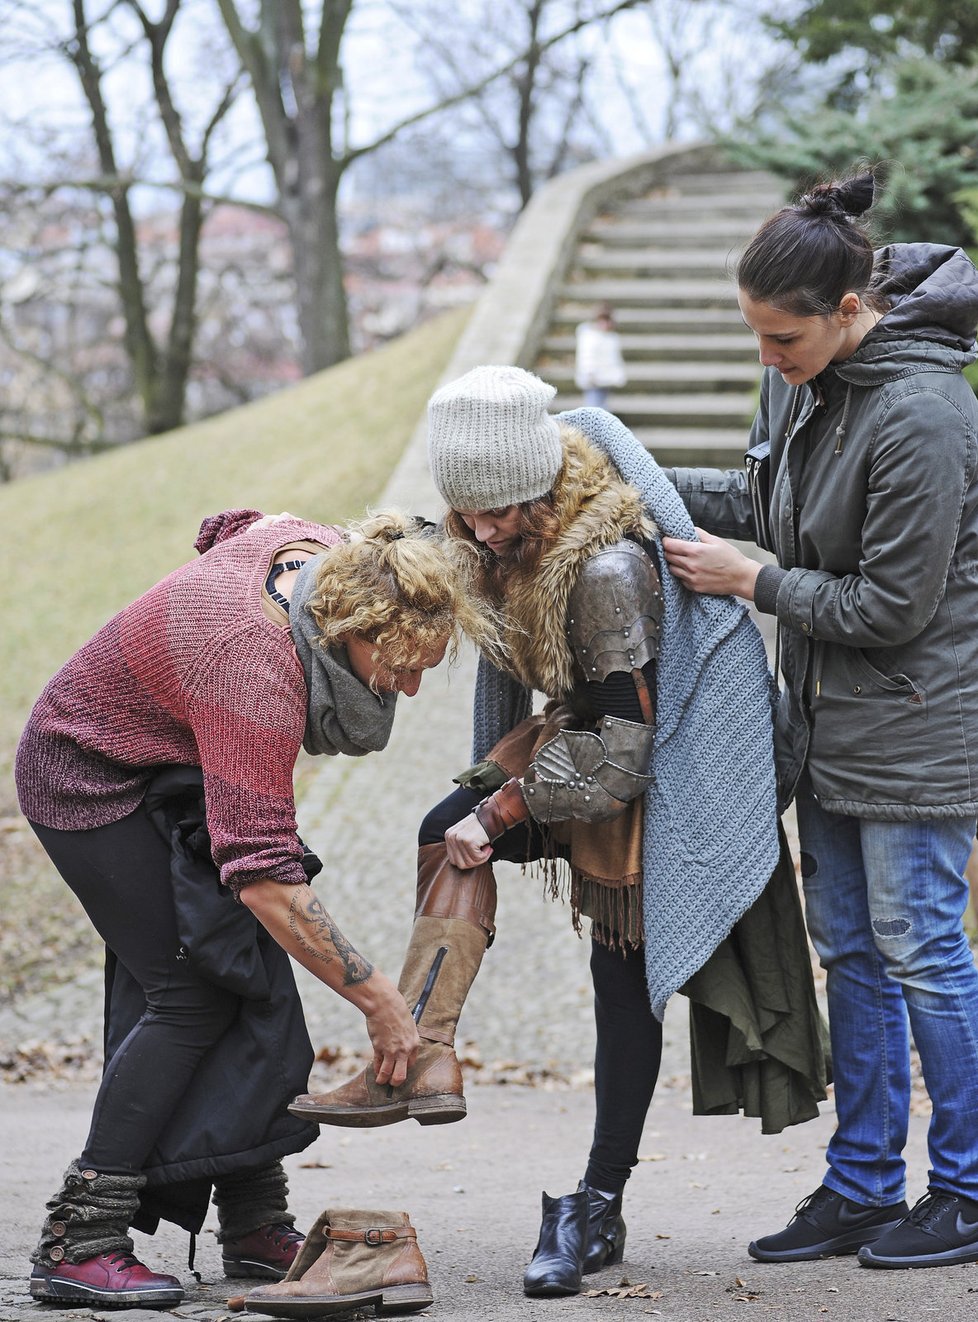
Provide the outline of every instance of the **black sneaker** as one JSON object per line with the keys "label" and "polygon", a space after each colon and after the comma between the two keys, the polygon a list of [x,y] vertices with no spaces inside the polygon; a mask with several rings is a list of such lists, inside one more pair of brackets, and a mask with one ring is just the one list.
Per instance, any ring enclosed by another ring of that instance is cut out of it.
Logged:
{"label": "black sneaker", "polygon": [[906,1202],[891,1206],[878,1208],[856,1203],[823,1185],[797,1205],[795,1215],[785,1230],[749,1243],[748,1252],[756,1261],[779,1262],[812,1260],[829,1256],[855,1253],[898,1225],[909,1213]]}
{"label": "black sneaker", "polygon": [[904,1268],[948,1265],[978,1261],[978,1202],[940,1189],[928,1191],[915,1205],[906,1218],[872,1244],[863,1247],[858,1254],[860,1265],[879,1268]]}

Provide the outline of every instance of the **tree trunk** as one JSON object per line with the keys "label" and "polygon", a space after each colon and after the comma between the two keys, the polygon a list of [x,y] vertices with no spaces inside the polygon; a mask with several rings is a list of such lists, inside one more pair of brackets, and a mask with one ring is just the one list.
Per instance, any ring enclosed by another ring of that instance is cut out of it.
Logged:
{"label": "tree trunk", "polygon": [[298,0],[261,0],[257,29],[244,26],[235,0],[217,0],[232,41],[250,77],[264,128],[269,161],[277,184],[280,211],[288,227],[297,292],[297,313],[302,340],[302,369],[307,375],[347,358],[350,353],[349,330],[336,204],[340,179],[347,160],[336,152],[332,139],[333,98],[343,82],[338,52],[353,0],[321,0],[319,43],[313,51],[307,49],[304,15]]}

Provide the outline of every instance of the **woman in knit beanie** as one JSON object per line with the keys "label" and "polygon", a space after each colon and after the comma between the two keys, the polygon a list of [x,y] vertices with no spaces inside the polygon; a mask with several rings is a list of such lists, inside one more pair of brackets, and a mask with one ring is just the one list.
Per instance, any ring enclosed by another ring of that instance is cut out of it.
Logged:
{"label": "woman in knit beanie", "polygon": [[348,529],[235,510],[205,521],[196,545],[201,557],[175,571],[107,623],[49,682],[33,709],[17,752],[16,777],[21,809],[107,945],[106,1064],[86,1144],[50,1202],[29,1287],[35,1299],[69,1303],[168,1307],[183,1298],[178,1279],[150,1271],[134,1257],[129,1226],[152,1231],[162,1216],[198,1232],[213,1184],[226,1275],[281,1278],[303,1242],[288,1211],[282,1155],[307,1147],[318,1131],[286,1114],[286,1103],[308,1076],[312,1059],[288,955],[364,1014],[378,1079],[401,1084],[419,1045],[415,1023],[396,986],[347,940],[308,882],[322,867],[297,836],[292,778],[298,752],[364,754],[387,745],[398,696],[410,697],[463,631],[488,631],[491,614],[478,610],[446,549],[421,521],[391,512]]}
{"label": "woman in knit beanie", "polygon": [[[569,1295],[580,1290],[582,1275],[621,1261],[626,1237],[621,1195],[633,1167],[659,1068],[664,1000],[699,968],[765,886],[779,857],[771,750],[769,679],[763,646],[741,608],[723,602],[702,618],[698,599],[661,583],[653,510],[662,493],[640,491],[569,419],[550,415],[555,388],[520,368],[484,365],[439,389],[429,402],[429,459],[434,482],[449,507],[444,527],[456,545],[478,555],[477,586],[499,609],[505,651],[496,665],[482,659],[475,703],[475,766],[458,778],[459,788],[429,813],[420,830],[417,916],[401,983],[409,1000],[430,979],[438,949],[433,1015],[420,1015],[421,1051],[402,1089],[382,1089],[368,1070],[332,1093],[298,1098],[291,1111],[328,1124],[371,1125],[412,1117],[425,1124],[460,1119],[466,1109],[452,1043],[457,1016],[493,931],[495,888],[490,859],[546,861],[554,892],[559,891],[557,860],[567,860],[573,921],[590,918],[597,1040],[595,1069],[596,1123],[589,1160],[576,1193],[544,1201],[540,1239],[522,1284],[527,1295]],[[723,767],[729,726],[737,726],[736,766],[754,763],[758,774],[740,772],[745,795],[702,800],[712,835],[708,857],[722,857],[729,840],[721,822],[728,806],[745,836],[729,843],[729,871],[705,868],[694,821],[655,827],[660,873],[653,872],[648,829],[657,812],[652,753],[660,733],[677,732],[684,764],[675,773],[676,789],[718,749]],[[807,977],[803,1010],[810,1054],[819,1054],[810,967],[799,910],[793,938]],[[820,1060],[789,1095],[805,1099],[804,1113],[770,1120],[778,1126],[817,1114]],[[666,597],[674,620],[674,695],[661,689]],[[663,903],[654,887],[672,866],[679,882],[674,894]],[[714,711],[688,699],[701,681],[719,704]],[[535,690],[549,699],[540,716],[529,716]],[[738,648],[721,674],[708,660]],[[648,931],[666,938],[662,948],[647,948]],[[621,426],[601,410],[581,414]],[[660,702],[674,696],[657,731]],[[691,732],[682,711],[701,723]],[[644,919],[651,898],[656,918]]]}

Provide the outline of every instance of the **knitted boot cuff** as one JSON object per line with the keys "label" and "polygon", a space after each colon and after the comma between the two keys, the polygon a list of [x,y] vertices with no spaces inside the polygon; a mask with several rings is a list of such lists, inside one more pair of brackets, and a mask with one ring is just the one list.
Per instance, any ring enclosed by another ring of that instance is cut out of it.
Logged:
{"label": "knitted boot cuff", "polygon": [[48,1214],[31,1261],[50,1269],[62,1261],[77,1263],[104,1254],[117,1251],[132,1252],[134,1245],[127,1231],[138,1207],[140,1189],[147,1183],[144,1175],[105,1174],[96,1172],[73,1161],[65,1172],[61,1189],[47,1203]]}
{"label": "knitted boot cuff", "polygon": [[280,1160],[263,1167],[220,1176],[214,1182],[213,1201],[217,1209],[219,1225],[217,1237],[219,1243],[237,1239],[264,1226],[275,1224],[293,1225],[296,1218],[287,1210],[288,1182]]}

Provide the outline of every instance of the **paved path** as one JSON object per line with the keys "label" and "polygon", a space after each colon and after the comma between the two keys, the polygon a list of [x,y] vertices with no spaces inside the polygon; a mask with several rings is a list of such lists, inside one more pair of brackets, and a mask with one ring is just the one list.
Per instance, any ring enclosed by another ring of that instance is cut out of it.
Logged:
{"label": "paved path", "polygon": [[[412,1123],[368,1132],[326,1130],[309,1151],[287,1161],[294,1209],[304,1226],[328,1205],[408,1208],[428,1264],[436,1302],[425,1315],[448,1322],[509,1322],[516,1319],[632,1319],[659,1317],[674,1322],[706,1322],[771,1317],[798,1322],[910,1322],[973,1319],[978,1292],[978,1266],[899,1273],[861,1269],[852,1258],[776,1267],[754,1264],[744,1250],[750,1236],[779,1227],[792,1206],[818,1182],[831,1114],[777,1137],[761,1137],[755,1122],[734,1118],[692,1118],[683,1079],[660,1089],[624,1207],[629,1227],[624,1263],[586,1279],[587,1289],[614,1288],[624,1279],[648,1286],[642,1297],[623,1299],[605,1296],[531,1302],[522,1295],[521,1274],[535,1244],[541,1187],[556,1195],[573,1189],[582,1168],[592,1115],[589,1091],[482,1085],[469,1089],[470,1114],[462,1124],[425,1130]],[[4,1148],[0,1163],[0,1319],[4,1322],[106,1318],[118,1322],[145,1322],[146,1312],[38,1307],[26,1298],[26,1260],[36,1236],[41,1203],[85,1135],[91,1088],[0,1088]],[[196,1264],[204,1280],[197,1286],[186,1270],[187,1237],[168,1226],[153,1238],[137,1235],[137,1251],[152,1267],[179,1275],[189,1289],[186,1302],[165,1316],[203,1322],[232,1321],[224,1304],[239,1287],[223,1279],[211,1220],[200,1238]],[[925,1178],[924,1119],[913,1121],[910,1154],[915,1193]],[[677,1058],[682,1024],[673,1024],[668,1057]]]}
{"label": "paved path", "polygon": [[[624,1278],[648,1287],[639,1298],[580,1297],[559,1301],[527,1301],[519,1283],[536,1238],[541,1187],[556,1195],[573,1189],[584,1167],[593,1114],[588,1082],[593,1040],[586,944],[571,933],[566,910],[541,900],[541,886],[510,867],[500,869],[499,933],[467,1004],[460,1031],[484,1066],[476,1075],[510,1082],[469,1086],[470,1115],[463,1124],[424,1130],[412,1123],[373,1131],[325,1130],[313,1148],[288,1161],[294,1211],[305,1227],[328,1205],[409,1209],[428,1261],[436,1298],[430,1316],[464,1322],[580,1317],[618,1319],[657,1316],[679,1322],[765,1316],[850,1322],[902,1322],[943,1314],[945,1319],[972,1318],[978,1293],[978,1268],[889,1273],[863,1270],[850,1260],[761,1269],[744,1252],[749,1237],[780,1227],[793,1205],[819,1182],[832,1113],[777,1138],[762,1138],[755,1120],[693,1118],[690,1114],[683,1002],[677,1000],[667,1016],[663,1078],[626,1203],[629,1236],[624,1264],[588,1280],[590,1288],[614,1288]],[[300,829],[326,863],[317,887],[339,922],[365,953],[396,975],[413,911],[415,833],[421,814],[447,790],[452,773],[467,763],[472,657],[457,671],[428,675],[418,698],[402,703],[390,749],[379,757],[332,760],[305,770]],[[34,1306],[26,1295],[27,1260],[38,1233],[43,1204],[84,1139],[94,1086],[92,1080],[0,1087],[0,1322],[105,1318],[138,1322],[146,1313]],[[226,1298],[239,1290],[223,1280],[211,1217],[198,1246],[199,1286],[186,1271],[187,1236],[165,1225],[156,1237],[137,1236],[137,1251],[151,1266],[180,1275],[188,1287],[187,1301],[168,1316],[207,1322],[227,1317]],[[0,1016],[0,1044],[65,1034],[99,1040],[99,983],[93,976]],[[301,985],[313,1039],[332,1054],[362,1050],[366,1041],[358,1015],[310,978]],[[416,444],[391,486],[407,508],[434,509]],[[912,1124],[912,1191],[918,1197],[926,1180],[923,1119]],[[318,1078],[346,1076],[343,1061]]]}

